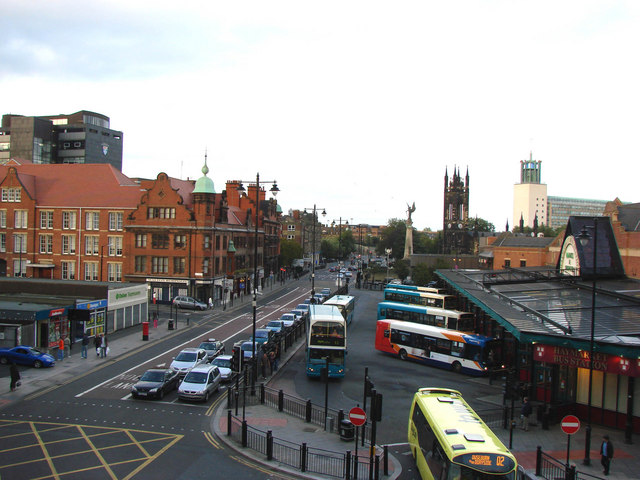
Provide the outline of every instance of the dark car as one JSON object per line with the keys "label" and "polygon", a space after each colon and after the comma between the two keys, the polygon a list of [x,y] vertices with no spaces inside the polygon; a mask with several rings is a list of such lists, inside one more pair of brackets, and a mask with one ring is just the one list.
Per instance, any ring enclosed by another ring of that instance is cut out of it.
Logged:
{"label": "dark car", "polygon": [[178,372],[171,369],[149,369],[139,379],[137,383],[131,388],[131,394],[133,398],[155,398],[162,399],[165,394],[177,388],[179,383],[179,376]]}
{"label": "dark car", "polygon": [[55,360],[53,356],[36,349],[30,346],[17,346],[10,349],[0,349],[0,364],[7,364],[12,362],[18,365],[28,365],[36,368],[53,366],[55,364]]}
{"label": "dark car", "polygon": [[201,343],[198,348],[205,350],[207,354],[208,362],[211,362],[215,358],[220,355],[224,354],[225,348],[223,342],[222,342],[215,339],[211,338],[206,341]]}

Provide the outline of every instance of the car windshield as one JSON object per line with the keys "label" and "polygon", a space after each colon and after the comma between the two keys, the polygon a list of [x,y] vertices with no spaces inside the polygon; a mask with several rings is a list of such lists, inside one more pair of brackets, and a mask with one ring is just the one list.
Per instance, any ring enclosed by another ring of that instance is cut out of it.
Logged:
{"label": "car windshield", "polygon": [[252,349],[252,344],[253,343],[249,342],[242,345],[241,348],[244,351],[251,351]]}
{"label": "car windshield", "polygon": [[280,322],[276,321],[271,321],[266,325],[269,327],[281,328],[282,324]]}
{"label": "car windshield", "polygon": [[181,352],[175,359],[176,361],[187,362],[194,362],[196,359],[196,354],[191,352]]}
{"label": "car windshield", "polygon": [[144,373],[140,379],[140,381],[151,382],[162,382],[164,378],[164,372],[158,371],[148,371]]}
{"label": "car windshield", "polygon": [[197,384],[202,384],[206,383],[207,377],[207,373],[205,372],[194,372],[192,371],[187,374],[183,382]]}
{"label": "car windshield", "polygon": [[34,348],[30,348],[29,351],[30,354],[33,355],[37,356],[42,354],[42,352]]}
{"label": "car windshield", "polygon": [[268,334],[269,334],[268,330],[262,330],[264,331],[258,330],[256,330],[256,338],[268,338]]}
{"label": "car windshield", "polygon": [[211,363],[214,365],[219,366],[217,367],[231,368],[231,360],[229,359],[217,358]]}
{"label": "car windshield", "polygon": [[206,343],[201,343],[199,347],[200,348],[207,350],[216,350],[216,347],[214,343],[204,342]]}
{"label": "car windshield", "polygon": [[308,311],[308,305],[306,304],[300,304],[295,308],[306,311],[307,309]]}
{"label": "car windshield", "polygon": [[281,316],[281,320],[286,321],[293,321],[294,319],[293,315],[289,314],[285,314]]}

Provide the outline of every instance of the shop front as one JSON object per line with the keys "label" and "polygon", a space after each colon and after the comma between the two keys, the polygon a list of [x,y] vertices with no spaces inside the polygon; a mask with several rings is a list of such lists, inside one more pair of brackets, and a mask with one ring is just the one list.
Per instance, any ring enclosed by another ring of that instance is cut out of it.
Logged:
{"label": "shop front", "polygon": [[91,337],[105,333],[105,328],[107,304],[106,299],[91,301],[77,301],[75,308],[69,312],[70,326],[71,333],[73,341],[80,341],[85,332]]}
{"label": "shop front", "polygon": [[111,332],[140,324],[144,321],[148,321],[148,308],[147,285],[130,283],[115,287],[110,287],[107,296],[107,332]]}
{"label": "shop front", "polygon": [[151,277],[146,279],[146,284],[149,285],[149,301],[155,301],[162,304],[170,304],[173,298],[177,296],[191,296],[190,280],[186,279],[164,278],[157,278]]}

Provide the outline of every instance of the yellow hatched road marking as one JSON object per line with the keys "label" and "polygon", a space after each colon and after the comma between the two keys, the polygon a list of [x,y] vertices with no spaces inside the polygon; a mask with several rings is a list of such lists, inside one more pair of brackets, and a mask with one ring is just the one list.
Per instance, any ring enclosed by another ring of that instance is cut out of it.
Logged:
{"label": "yellow hatched road marking", "polygon": [[83,431],[82,427],[78,426],[78,430],[80,434],[85,440],[89,445],[92,450],[112,479],[117,479],[117,477],[104,458],[100,452],[95,446],[88,435]]}
{"label": "yellow hatched road marking", "polygon": [[33,434],[36,438],[39,445],[47,463],[52,473],[53,478],[58,479],[60,478],[56,471],[56,470],[51,457],[50,457],[47,449],[45,444],[36,429],[34,422],[28,422]]}

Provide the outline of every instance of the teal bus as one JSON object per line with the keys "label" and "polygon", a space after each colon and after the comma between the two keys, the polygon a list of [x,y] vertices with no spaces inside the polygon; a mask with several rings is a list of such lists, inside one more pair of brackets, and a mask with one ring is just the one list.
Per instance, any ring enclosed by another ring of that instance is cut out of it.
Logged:
{"label": "teal bus", "polygon": [[323,305],[328,305],[337,307],[345,319],[348,326],[350,324],[353,318],[355,306],[355,297],[347,295],[336,295],[324,301]]}
{"label": "teal bus", "polygon": [[320,377],[323,369],[328,365],[328,377],[333,378],[341,378],[345,376],[345,366],[347,347],[347,322],[337,307],[323,304],[310,304],[309,309],[306,352],[306,372],[308,377]]}
{"label": "teal bus", "polygon": [[458,309],[458,304],[456,296],[439,293],[394,288],[388,286],[384,291],[383,297],[385,301],[390,301],[417,305],[428,306],[453,310]]}
{"label": "teal bus", "polygon": [[415,394],[411,406],[408,425],[408,442],[422,480],[517,480],[517,461],[515,457],[467,403],[458,391],[444,388],[420,388]]}

